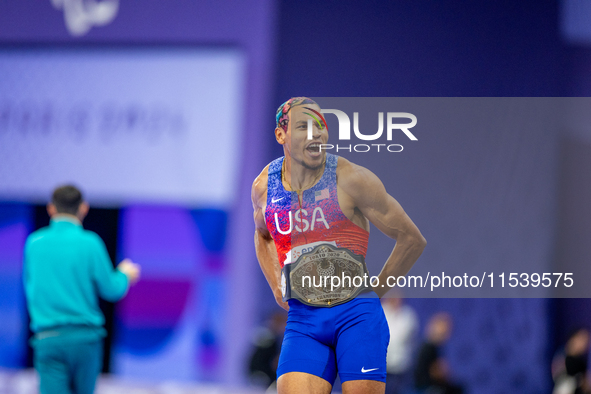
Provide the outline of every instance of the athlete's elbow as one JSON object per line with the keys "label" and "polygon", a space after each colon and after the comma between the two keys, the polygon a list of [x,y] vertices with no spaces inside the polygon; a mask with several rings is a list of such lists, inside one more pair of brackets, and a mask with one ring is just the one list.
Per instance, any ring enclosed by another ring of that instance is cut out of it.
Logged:
{"label": "athlete's elbow", "polygon": [[407,235],[406,240],[405,238],[406,243],[410,249],[417,251],[418,253],[422,253],[426,246],[427,242],[424,236],[417,230],[417,231]]}
{"label": "athlete's elbow", "polygon": [[414,238],[413,244],[414,243],[416,249],[419,250],[422,254],[422,252],[425,248],[427,244],[427,242],[424,236],[419,232]]}
{"label": "athlete's elbow", "polygon": [[422,254],[423,252],[427,246],[427,240],[421,234],[421,236],[418,242],[418,246],[417,246],[421,251]]}

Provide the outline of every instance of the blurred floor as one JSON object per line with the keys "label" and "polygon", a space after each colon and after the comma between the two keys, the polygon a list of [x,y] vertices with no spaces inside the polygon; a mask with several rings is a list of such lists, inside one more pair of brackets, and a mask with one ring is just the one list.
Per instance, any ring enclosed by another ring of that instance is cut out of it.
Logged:
{"label": "blurred floor", "polygon": [[[224,387],[218,385],[214,385],[168,381],[164,382],[143,383],[135,381],[121,379],[109,376],[103,376],[99,378],[95,394],[264,394],[264,390]],[[38,377],[35,371],[31,369],[25,370],[14,370],[0,369],[0,394],[38,394]]]}

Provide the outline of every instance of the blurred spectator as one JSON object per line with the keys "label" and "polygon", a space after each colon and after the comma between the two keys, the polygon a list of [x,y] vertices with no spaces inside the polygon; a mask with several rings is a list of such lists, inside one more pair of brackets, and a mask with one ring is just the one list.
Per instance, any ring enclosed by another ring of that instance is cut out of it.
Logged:
{"label": "blurred spectator", "polygon": [[388,322],[390,334],[390,339],[387,356],[387,369],[386,394],[400,394],[408,392],[412,385],[412,373],[411,368],[416,342],[416,336],[418,328],[418,319],[414,310],[409,306],[404,304],[401,294],[395,294],[393,298],[383,298],[382,302],[385,315]]}
{"label": "blurred spectator", "polygon": [[588,380],[587,373],[590,338],[590,333],[586,328],[582,328],[573,332],[567,341],[563,351],[556,355],[553,361],[552,368],[552,373],[555,384],[553,394],[586,394],[591,393]]}
{"label": "blurred spectator", "polygon": [[31,319],[30,327],[34,334],[31,343],[34,350],[34,365],[40,377],[39,384],[41,394],[92,394],[102,363],[102,340],[106,333],[103,327],[105,319],[99,307],[99,297],[114,302],[125,296],[130,286],[139,279],[140,267],[126,258],[114,269],[103,241],[97,234],[83,229],[82,223],[89,209],[80,192],[75,186],[67,185],[55,189],[47,210],[51,218],[50,225],[31,234],[26,241],[24,256],[23,276],[27,305]]}
{"label": "blurred spectator", "polygon": [[253,343],[254,349],[249,362],[249,375],[251,383],[260,386],[268,387],[276,381],[276,373],[282,341],[287,319],[287,315],[284,311],[280,311],[273,314],[264,326],[258,328],[253,339]]}
{"label": "blurred spectator", "polygon": [[419,393],[432,394],[462,394],[464,391],[462,387],[451,381],[449,369],[446,361],[441,355],[441,347],[448,341],[451,334],[452,326],[452,321],[450,316],[445,313],[438,313],[431,318],[427,326],[426,333],[427,339],[422,345],[419,352],[417,363],[415,369],[415,386]]}

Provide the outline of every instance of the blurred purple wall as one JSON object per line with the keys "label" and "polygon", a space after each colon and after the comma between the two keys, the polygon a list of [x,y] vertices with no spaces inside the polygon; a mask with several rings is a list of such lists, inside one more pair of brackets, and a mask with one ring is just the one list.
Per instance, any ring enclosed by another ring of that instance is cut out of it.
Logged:
{"label": "blurred purple wall", "polygon": [[495,96],[561,96],[570,94],[565,85],[568,74],[569,51],[560,37],[558,21],[559,4],[558,0],[492,1],[442,1],[422,0],[407,2],[336,0],[322,1],[304,0],[297,2],[280,2],[280,44],[278,50],[278,66],[276,100],[279,104],[290,96],[303,95],[318,97],[343,97],[366,96],[370,97]]}
{"label": "blurred purple wall", "polygon": [[0,203],[0,315],[2,323],[0,327],[0,366],[15,368],[22,366],[26,361],[27,357],[25,343],[28,332],[23,288],[22,283],[22,262],[24,245],[26,237],[31,231],[31,221],[33,214],[31,207],[21,203]]}
{"label": "blurred purple wall", "polygon": [[[252,222],[250,198],[251,182],[265,164],[264,158],[267,147],[267,140],[260,137],[268,126],[267,114],[273,110],[269,100],[272,90],[272,80],[275,39],[274,27],[276,15],[276,3],[271,0],[253,0],[237,2],[203,1],[121,1],[117,17],[107,26],[92,27],[86,35],[73,38],[67,31],[64,22],[64,13],[53,8],[50,1],[0,2],[0,45],[55,44],[89,45],[96,44],[177,44],[201,46],[232,46],[240,48],[247,53],[247,97],[241,124],[235,125],[243,135],[239,194],[230,215],[228,230],[229,264],[228,276],[229,300],[226,325],[237,330],[226,330],[227,337],[223,339],[222,363],[225,367],[220,379],[230,383],[239,383],[244,375],[244,360],[249,350],[251,329],[257,320],[256,295],[253,287],[258,269],[252,243]],[[234,322],[241,322],[237,328]]]}
{"label": "blurred purple wall", "polygon": [[[560,152],[558,201],[557,234],[555,258],[555,268],[566,271],[578,269],[588,275],[579,278],[582,283],[588,284],[591,279],[591,274],[588,269],[591,252],[591,244],[589,240],[591,232],[591,142],[591,71],[591,41],[588,35],[584,41],[570,41],[571,54],[569,67],[568,95],[575,97],[584,97],[582,104],[572,108],[567,117],[559,145]],[[564,343],[573,330],[579,327],[591,327],[591,299],[563,299],[555,301],[556,320],[557,324],[555,336],[557,343]],[[590,13],[581,13],[578,21],[585,21],[588,30]],[[589,6],[579,1],[579,6],[589,10]],[[578,2],[572,1],[565,1],[572,4]]]}

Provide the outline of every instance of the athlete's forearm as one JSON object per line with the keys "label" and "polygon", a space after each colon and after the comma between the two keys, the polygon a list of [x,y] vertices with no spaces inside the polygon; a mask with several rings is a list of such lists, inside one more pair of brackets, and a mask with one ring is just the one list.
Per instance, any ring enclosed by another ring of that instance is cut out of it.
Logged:
{"label": "athlete's forearm", "polygon": [[282,300],[281,283],[281,269],[278,261],[277,254],[273,241],[267,239],[257,231],[255,233],[255,249],[257,258],[262,271],[270,287],[277,302],[284,308],[287,308],[283,304]]}
{"label": "athlete's forearm", "polygon": [[[409,236],[399,237],[394,248],[379,275],[379,283],[387,283],[388,277],[394,277],[403,276],[407,274],[418,259],[422,253],[426,245],[426,241],[422,235]],[[375,290],[377,294],[381,297],[387,293],[390,288],[386,286],[384,287],[376,287]]]}

